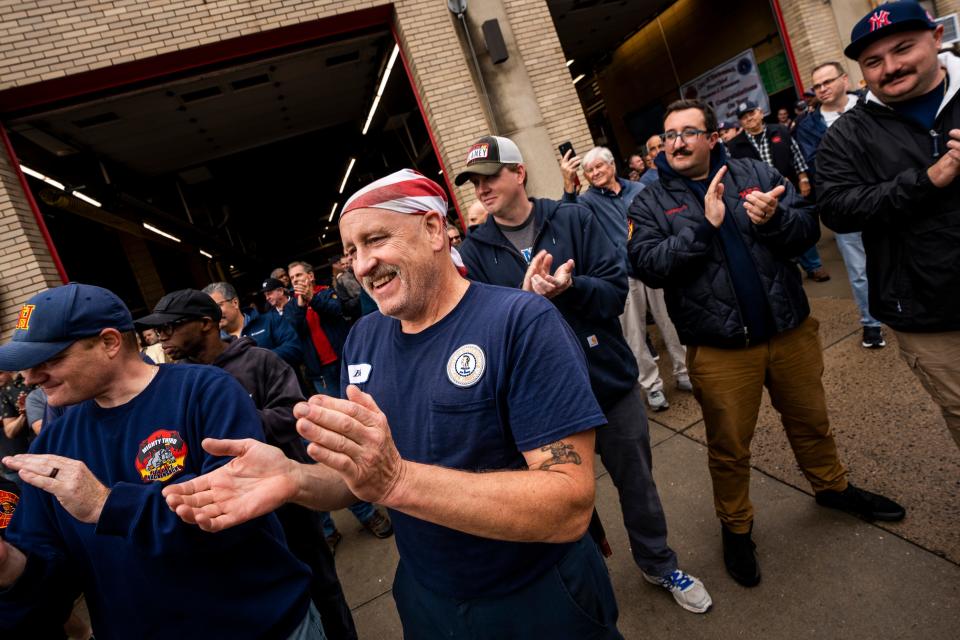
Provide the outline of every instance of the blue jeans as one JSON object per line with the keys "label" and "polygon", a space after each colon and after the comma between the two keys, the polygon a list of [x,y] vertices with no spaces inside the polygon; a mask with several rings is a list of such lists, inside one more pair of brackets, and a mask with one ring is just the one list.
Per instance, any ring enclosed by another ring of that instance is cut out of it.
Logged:
{"label": "blue jeans", "polygon": [[334,362],[321,367],[319,376],[311,380],[315,389],[318,394],[326,395],[336,397],[340,397],[340,360]]}
{"label": "blue jeans", "polygon": [[420,585],[401,558],[399,562],[392,590],[406,640],[433,640],[440,638],[471,640],[494,640],[524,638],[550,638],[556,640],[624,640],[617,628],[618,609],[607,568],[594,542],[587,536],[574,544],[564,558],[524,587],[505,595],[459,600],[444,594],[436,593]]}
{"label": "blue jeans", "polygon": [[321,620],[320,615],[312,602],[304,619],[288,638],[288,640],[327,640]]}
{"label": "blue jeans", "polygon": [[[370,502],[359,501],[348,508],[361,524],[367,523],[374,514],[374,507]],[[324,535],[326,537],[333,535],[336,530],[335,524],[329,512],[320,512],[320,517]]]}
{"label": "blue jeans", "polygon": [[835,233],[835,239],[844,262],[854,299],[860,309],[862,326],[879,327],[881,323],[870,315],[868,305],[868,282],[866,272],[866,257],[860,231],[846,234]]}
{"label": "blue jeans", "polygon": [[809,248],[809,249],[796,258],[802,268],[808,273],[810,273],[818,269],[822,268],[822,263],[816,246],[815,244]]}

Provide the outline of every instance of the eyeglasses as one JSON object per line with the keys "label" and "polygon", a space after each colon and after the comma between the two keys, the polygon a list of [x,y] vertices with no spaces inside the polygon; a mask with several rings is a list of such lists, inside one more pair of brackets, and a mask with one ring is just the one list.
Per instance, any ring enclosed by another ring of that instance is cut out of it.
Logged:
{"label": "eyeglasses", "polygon": [[684,144],[689,144],[699,136],[708,132],[704,129],[686,128],[679,132],[673,130],[665,132],[658,136],[665,145],[674,144],[678,137],[682,140]]}
{"label": "eyeglasses", "polygon": [[838,80],[841,76],[836,76],[836,77],[824,81],[820,83],[814,84],[812,86],[813,91],[818,91],[830,85],[834,82]]}
{"label": "eyeglasses", "polygon": [[234,300],[236,300],[236,298],[228,298],[230,299],[225,299],[218,302],[217,303],[221,308],[221,309],[226,305],[233,301]]}
{"label": "eyeglasses", "polygon": [[170,336],[175,332],[177,328],[186,323],[197,319],[199,318],[183,318],[178,320],[170,322],[154,327],[155,330],[159,336]]}

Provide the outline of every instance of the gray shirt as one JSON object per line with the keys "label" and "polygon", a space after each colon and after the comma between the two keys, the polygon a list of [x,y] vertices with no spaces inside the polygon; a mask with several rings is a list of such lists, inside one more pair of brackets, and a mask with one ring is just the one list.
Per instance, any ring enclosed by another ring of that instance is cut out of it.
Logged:
{"label": "gray shirt", "polygon": [[537,229],[533,223],[535,216],[532,210],[526,221],[520,225],[511,227],[497,223],[499,229],[507,239],[523,256],[527,264],[533,259],[532,250],[536,236]]}

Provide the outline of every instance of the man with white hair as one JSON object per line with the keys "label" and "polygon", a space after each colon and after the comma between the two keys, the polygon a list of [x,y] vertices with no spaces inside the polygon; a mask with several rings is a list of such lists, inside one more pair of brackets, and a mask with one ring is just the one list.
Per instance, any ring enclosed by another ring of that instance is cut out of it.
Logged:
{"label": "man with white hair", "polygon": [[343,350],[345,399],[318,395],[294,408],[300,434],[313,442],[307,450],[321,465],[297,465],[276,449],[251,441],[205,441],[207,449],[240,457],[217,472],[169,489],[166,498],[180,516],[206,530],[219,530],[271,511],[286,500],[323,510],[340,507],[359,498],[390,507],[400,556],[393,592],[406,639],[465,638],[476,640],[528,637],[532,632],[556,639],[623,639],[616,627],[617,609],[609,575],[595,544],[585,535],[594,503],[593,430],[605,420],[591,393],[586,367],[574,336],[552,304],[538,296],[468,281],[456,271],[446,233],[446,199],[440,186],[415,171],[404,170],[372,183],[346,201],[339,223],[345,250],[354,257],[355,273],[380,309],[358,320]]}
{"label": "man with white hair", "polygon": [[[649,288],[636,278],[628,277],[629,289],[623,313],[620,318],[624,336],[637,360],[639,368],[639,380],[652,410],[660,412],[669,408],[669,403],[663,391],[664,384],[657,365],[646,344],[646,315],[649,310],[661,332],[672,361],[674,377],[678,388],[684,391],[692,390],[685,362],[686,352],[668,315],[662,290]],[[582,165],[584,174],[590,186],[580,195],[576,195],[574,178],[581,160],[575,156],[561,161],[564,184],[563,201],[586,204],[601,221],[601,226],[616,247],[625,264],[627,264],[627,244],[631,230],[628,225],[627,211],[635,196],[645,187],[641,184],[617,178],[614,156],[606,147],[594,147],[584,157]]]}

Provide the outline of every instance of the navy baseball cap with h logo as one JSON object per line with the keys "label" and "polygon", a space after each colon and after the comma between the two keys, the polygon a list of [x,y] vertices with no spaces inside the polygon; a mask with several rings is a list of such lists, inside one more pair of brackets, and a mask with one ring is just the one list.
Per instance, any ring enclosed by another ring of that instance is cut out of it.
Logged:
{"label": "navy baseball cap with h logo", "polygon": [[108,290],[97,286],[75,283],[46,290],[30,298],[20,309],[11,341],[0,347],[0,371],[19,371],[34,367],[57,355],[79,339],[97,335],[105,328],[114,328],[121,332],[134,330],[133,319],[125,304],[114,294]]}

